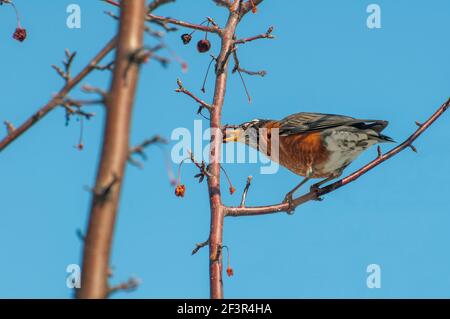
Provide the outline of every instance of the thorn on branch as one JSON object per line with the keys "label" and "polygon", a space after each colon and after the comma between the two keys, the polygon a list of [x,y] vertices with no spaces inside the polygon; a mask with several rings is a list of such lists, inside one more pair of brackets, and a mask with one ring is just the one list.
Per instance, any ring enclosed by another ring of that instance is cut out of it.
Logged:
{"label": "thorn on branch", "polygon": [[76,231],[76,235],[78,239],[82,242],[84,242],[86,237],[82,230],[79,227]]}
{"label": "thorn on branch", "polygon": [[418,127],[422,127],[424,125],[420,123],[421,122],[415,121],[415,123]]}
{"label": "thorn on branch", "polygon": [[382,151],[381,146],[378,146],[377,149],[378,158],[381,158],[382,156]]}
{"label": "thorn on branch", "polygon": [[411,144],[407,146],[410,148],[411,148],[412,151],[416,153],[418,153],[418,151],[416,147]]}
{"label": "thorn on branch", "polygon": [[204,247],[209,245],[209,239],[207,240],[206,241],[201,243],[197,243],[195,248],[192,251],[191,255],[194,255],[198,253],[198,251]]}
{"label": "thorn on branch", "polygon": [[4,123],[6,127],[7,133],[8,135],[13,133],[15,130],[15,128],[12,123],[6,120],[5,119]]}

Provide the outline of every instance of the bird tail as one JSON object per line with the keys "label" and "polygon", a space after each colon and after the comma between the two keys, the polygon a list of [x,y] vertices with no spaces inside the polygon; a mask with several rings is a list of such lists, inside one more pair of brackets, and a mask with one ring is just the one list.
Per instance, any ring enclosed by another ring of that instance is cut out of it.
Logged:
{"label": "bird tail", "polygon": [[396,143],[396,141],[390,137],[382,134],[378,134],[378,140],[379,138],[381,142],[391,142]]}

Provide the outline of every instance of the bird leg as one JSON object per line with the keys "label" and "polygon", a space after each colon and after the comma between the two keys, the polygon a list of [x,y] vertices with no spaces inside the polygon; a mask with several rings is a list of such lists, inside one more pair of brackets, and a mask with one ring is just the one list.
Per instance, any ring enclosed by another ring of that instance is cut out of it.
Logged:
{"label": "bird leg", "polygon": [[284,199],[283,202],[284,203],[288,203],[289,205],[287,210],[285,211],[289,214],[292,215],[295,209],[295,207],[293,207],[293,194],[302,186],[307,182],[308,182],[310,178],[306,177],[294,188],[286,194]]}
{"label": "bird leg", "polygon": [[[316,192],[316,195],[320,187],[321,186],[326,183],[339,177],[342,174],[333,174],[327,178],[324,179],[315,184],[311,185],[310,190],[312,192]],[[323,199],[319,197],[318,196],[317,200],[320,201]]]}

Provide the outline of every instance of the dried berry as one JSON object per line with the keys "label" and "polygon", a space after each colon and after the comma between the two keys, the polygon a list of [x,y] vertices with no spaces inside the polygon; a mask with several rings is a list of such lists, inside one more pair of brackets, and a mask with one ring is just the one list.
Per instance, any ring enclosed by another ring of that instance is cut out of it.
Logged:
{"label": "dried berry", "polygon": [[235,193],[236,189],[232,186],[231,185],[229,189],[230,195],[233,195]]}
{"label": "dried berry", "polygon": [[183,34],[181,37],[182,40],[185,45],[189,44],[192,39],[192,35],[190,34]]}
{"label": "dried berry", "polygon": [[179,184],[178,184],[175,189],[175,195],[178,197],[184,197],[186,189],[185,185]]}
{"label": "dried berry", "polygon": [[201,40],[197,43],[197,48],[200,53],[204,53],[209,51],[211,47],[211,44],[209,40],[205,39]]}
{"label": "dried berry", "polygon": [[13,38],[21,42],[22,42],[26,39],[27,35],[26,29],[18,27],[17,27],[13,35]]}
{"label": "dried berry", "polygon": [[228,277],[232,277],[234,274],[234,272],[232,268],[230,267],[229,266],[226,270]]}

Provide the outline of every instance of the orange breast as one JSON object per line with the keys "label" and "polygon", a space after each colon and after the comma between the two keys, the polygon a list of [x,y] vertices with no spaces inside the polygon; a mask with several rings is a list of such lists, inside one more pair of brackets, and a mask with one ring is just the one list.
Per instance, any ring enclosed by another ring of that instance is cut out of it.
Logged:
{"label": "orange breast", "polygon": [[268,129],[264,140],[268,150],[263,152],[275,161],[295,173],[302,176],[306,176],[308,171],[312,171],[312,178],[325,178],[329,176],[329,172],[321,172],[324,165],[329,158],[329,153],[323,144],[320,132],[309,133],[284,136],[279,136],[279,158],[277,159],[275,154],[271,154],[271,143],[272,129],[277,128],[278,123],[269,123],[266,127]]}

